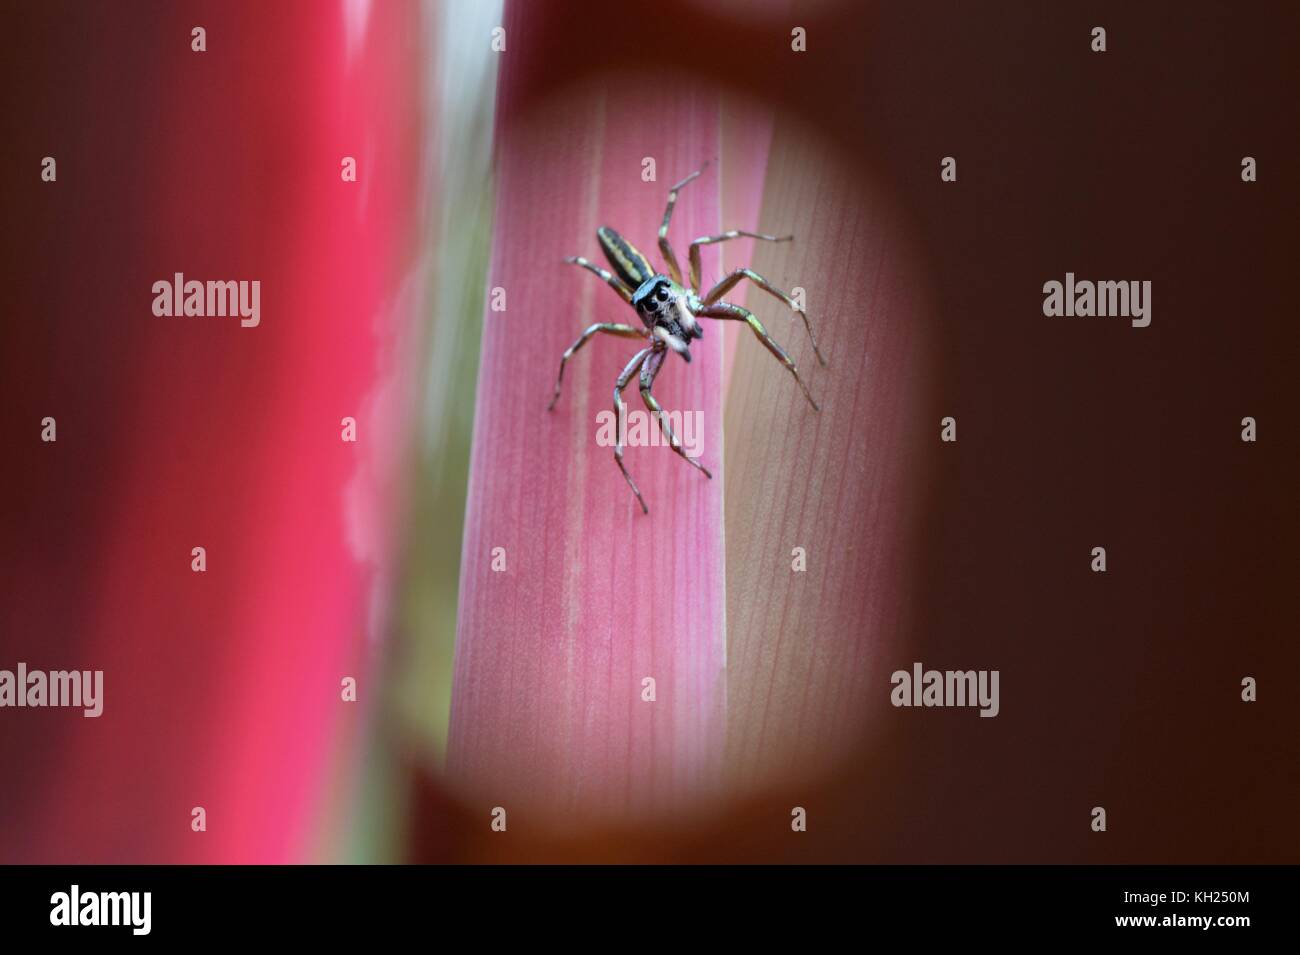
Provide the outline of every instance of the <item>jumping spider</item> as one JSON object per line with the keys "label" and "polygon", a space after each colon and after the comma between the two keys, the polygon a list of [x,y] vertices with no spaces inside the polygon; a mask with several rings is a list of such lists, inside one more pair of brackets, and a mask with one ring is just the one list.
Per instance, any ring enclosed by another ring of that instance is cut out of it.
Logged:
{"label": "jumping spider", "polygon": [[[820,410],[799,375],[795,364],[750,311],[720,299],[744,278],[775,297],[801,315],[819,362],[825,364],[806,314],[787,294],[747,267],[735,269],[700,297],[701,262],[699,247],[741,237],[777,242],[793,240],[793,236],[776,236],[738,230],[697,239],[689,245],[690,288],[684,287],[678,262],[666,235],[679,190],[703,173],[700,169],[671,188],[657,241],[670,274],[655,273],[646,257],[612,229],[603,226],[596,230],[600,246],[615,273],[608,272],[582,257],[568,257],[564,261],[588,269],[610,285],[638,314],[645,328],[617,323],[596,323],[587,328],[562,357],[553,398],[547,410],[552,410],[559,398],[565,364],[590,338],[601,332],[627,338],[648,339],[651,344],[636,353],[619,376],[614,387],[614,412],[619,415],[623,390],[640,368],[640,392],[648,411],[658,421],[672,449],[711,480],[711,473],[697,460],[686,455],[650,390],[670,348],[689,363],[689,341],[703,337],[703,328],[696,318],[745,321],[765,347],[790,371],[815,411]],[[649,508],[623,462],[624,446],[617,442],[614,453],[617,464],[646,514]]]}

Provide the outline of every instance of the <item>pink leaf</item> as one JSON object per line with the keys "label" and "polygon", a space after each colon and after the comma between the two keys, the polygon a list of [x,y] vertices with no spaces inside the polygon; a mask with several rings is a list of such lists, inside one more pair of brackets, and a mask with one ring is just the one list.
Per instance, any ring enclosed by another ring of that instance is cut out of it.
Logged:
{"label": "pink leaf", "polygon": [[[502,69],[498,122],[498,192],[488,287],[505,290],[505,311],[486,310],[466,520],[448,761],[449,778],[479,806],[543,812],[550,820],[623,819],[696,805],[720,780],[725,714],[724,584],[722,518],[721,336],[715,324],[693,348],[691,365],[671,354],[654,389],[665,410],[699,414],[702,459],[715,475],[711,482],[664,446],[628,448],[625,460],[651,509],[643,516],[608,447],[597,444],[597,412],[612,410],[614,381],[641,342],[601,335],[568,362],[561,400],[547,413],[560,357],[586,326],[597,321],[639,322],[634,312],[599,278],[561,260],[574,254],[601,261],[595,233],[600,224],[615,228],[662,268],[656,240],[670,184],[719,156],[720,97],[693,84],[612,82],[524,108],[526,76],[508,59]],[[682,191],[669,232],[683,266],[690,239],[719,230],[719,172],[716,163]],[[527,37],[536,6],[511,6],[507,35]],[[643,407],[634,381],[624,394],[629,412]],[[704,249],[705,274],[717,274],[715,249]],[[656,182],[641,179],[646,157],[655,159]],[[495,548],[503,548],[505,571],[491,569]],[[654,679],[654,702],[643,700],[646,678]]]}

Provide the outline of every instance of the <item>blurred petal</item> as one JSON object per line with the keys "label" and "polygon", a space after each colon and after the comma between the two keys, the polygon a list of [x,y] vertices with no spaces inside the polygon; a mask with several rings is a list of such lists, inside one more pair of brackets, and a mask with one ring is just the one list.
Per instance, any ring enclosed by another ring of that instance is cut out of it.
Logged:
{"label": "blurred petal", "polygon": [[[722,138],[723,164],[722,219],[724,228],[754,230],[759,220],[773,127],[772,108],[729,90],[723,96]],[[718,246],[721,258],[719,275],[703,277],[705,288],[732,269],[753,262],[755,239],[740,238]],[[742,332],[751,333],[739,322],[723,322],[720,329],[723,340],[723,396],[729,388],[735,351]],[[750,283],[742,283],[728,294],[727,301],[746,307]]]}
{"label": "blurred petal", "polygon": [[[927,308],[899,216],[882,192],[838,161],[825,143],[778,115],[763,206],[762,228],[797,236],[791,244],[756,243],[754,268],[781,289],[806,288],[807,311],[830,366],[819,367],[802,323],[784,304],[753,288],[747,302],[796,361],[823,410],[813,412],[786,371],[746,332],[739,341],[727,403],[727,539],[729,663],[728,775],[734,783],[805,785],[810,770],[825,770],[848,745],[859,742],[888,700],[888,677],[903,639],[916,516],[905,481],[921,473],[921,441],[938,439],[938,422],[924,417]],[[807,570],[793,570],[796,547],[805,551]]]}
{"label": "blurred petal", "polygon": [[[402,359],[420,307],[410,238],[421,233],[414,196],[422,169],[419,16],[414,8],[376,4],[363,35],[344,32],[344,16],[299,4],[219,5],[204,11],[209,52],[190,52],[193,12],[167,4],[145,19],[85,6],[74,30],[66,12],[25,11],[15,29],[36,64],[84,63],[83,79],[37,81],[42,119],[12,145],[22,155],[58,144],[59,188],[22,192],[24,240],[15,247],[14,309],[42,320],[19,323],[3,349],[5,362],[37,371],[31,386],[2,373],[7,407],[18,407],[5,495],[17,517],[13,540],[46,541],[26,555],[7,553],[1,594],[6,665],[104,670],[104,714],[32,709],[0,721],[0,760],[23,785],[0,785],[0,860],[32,862],[292,862],[310,857],[325,802],[331,757],[358,726],[364,709],[340,702],[341,678],[357,677],[360,701],[375,700],[366,623],[383,610],[374,584],[382,582],[409,382]],[[186,279],[260,282],[260,325],[246,328],[230,317],[156,317],[150,311],[152,282]],[[34,443],[30,423],[57,414],[58,444]],[[358,158],[358,182],[341,181],[342,156]],[[357,419],[357,443],[340,441],[343,417]],[[206,547],[206,572],[191,572],[191,547]],[[191,831],[192,808],[206,809],[207,831]]]}

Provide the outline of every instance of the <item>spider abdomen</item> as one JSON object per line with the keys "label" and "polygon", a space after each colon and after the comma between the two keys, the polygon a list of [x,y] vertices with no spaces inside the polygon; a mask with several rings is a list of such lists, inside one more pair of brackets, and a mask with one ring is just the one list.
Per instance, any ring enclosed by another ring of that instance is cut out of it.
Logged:
{"label": "spider abdomen", "polygon": [[646,257],[613,229],[601,225],[597,231],[598,240],[604,254],[618,276],[631,288],[636,289],[655,275],[654,271]]}

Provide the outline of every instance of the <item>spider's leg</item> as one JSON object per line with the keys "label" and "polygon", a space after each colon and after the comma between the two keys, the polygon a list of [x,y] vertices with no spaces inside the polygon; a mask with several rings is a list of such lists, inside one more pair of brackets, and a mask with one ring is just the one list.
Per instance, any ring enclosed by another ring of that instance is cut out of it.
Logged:
{"label": "spider's leg", "polygon": [[744,237],[776,242],[793,241],[793,235],[779,236],[750,232],[742,230],[731,230],[719,235],[697,238],[689,247],[688,254],[690,269],[691,287],[698,293],[700,289],[702,267],[699,246],[713,244],[737,238]]}
{"label": "spider's leg", "polygon": [[641,506],[644,514],[648,514],[648,508],[637,486],[631,477],[623,461],[624,447],[621,442],[622,436],[621,423],[623,419],[623,410],[622,392],[646,358],[655,350],[651,347],[640,350],[632,359],[618,378],[614,390],[614,406],[616,430],[615,460]]}
{"label": "spider's leg", "polygon": [[714,286],[702,299],[704,305],[710,305],[718,301],[742,279],[748,279],[762,289],[783,302],[802,317],[816,356],[823,366],[827,363],[820,351],[805,311],[797,306],[787,293],[769,283],[765,278],[748,268],[741,267],[734,270]]}
{"label": "spider's leg", "polygon": [[726,302],[719,302],[700,308],[695,314],[702,317],[743,321],[748,324],[762,343],[792,374],[808,400],[815,410],[820,410],[801,378],[795,364],[781,347],[770,336],[759,320],[748,310]]}
{"label": "spider's leg", "polygon": [[668,228],[679,190],[701,175],[708,163],[703,167],[676,184],[670,190],[665,213],[658,234],[659,247],[669,269],[669,274],[673,281],[680,285],[682,281],[680,267],[667,237]]}
{"label": "spider's leg", "polygon": [[617,277],[605,269],[598,266],[581,256],[564,258],[564,262],[568,264],[576,264],[594,273],[611,286],[620,296],[626,302],[630,304],[632,296],[634,290],[629,288]]}
{"label": "spider's leg", "polygon": [[602,332],[626,338],[645,338],[647,333],[643,330],[628,325],[616,323],[598,323],[590,326],[582,334],[564,353],[561,360],[553,398],[547,410],[552,410],[560,396],[561,385],[566,363],[586,342],[596,334]]}
{"label": "spider's leg", "polygon": [[660,351],[652,355],[642,366],[640,379],[642,399],[653,417],[657,419],[670,446],[676,453],[711,480],[712,474],[696,459],[689,457],[673,432],[658,401],[651,393],[651,388],[666,356],[666,352]]}

